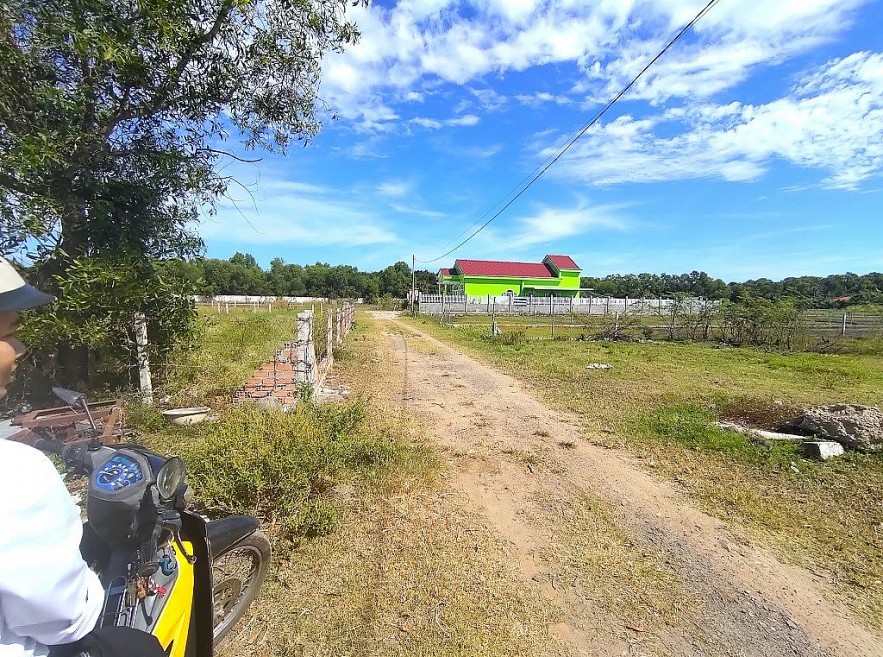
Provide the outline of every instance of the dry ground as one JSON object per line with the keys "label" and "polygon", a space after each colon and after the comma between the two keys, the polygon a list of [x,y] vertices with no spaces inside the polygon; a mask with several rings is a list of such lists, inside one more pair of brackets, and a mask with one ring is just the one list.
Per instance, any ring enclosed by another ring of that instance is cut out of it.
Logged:
{"label": "dry ground", "polygon": [[782,563],[763,547],[731,532],[722,522],[697,509],[668,484],[646,473],[624,453],[591,445],[583,438],[577,417],[554,412],[539,402],[516,380],[451,349],[425,333],[394,321],[394,316],[377,313],[384,323],[390,351],[405,373],[398,403],[425,428],[448,462],[449,487],[464,494],[466,509],[479,515],[505,542],[513,565],[525,584],[561,610],[561,621],[547,621],[551,645],[570,655],[883,655],[883,639],[853,619],[846,608],[833,602],[826,582],[806,569]]}

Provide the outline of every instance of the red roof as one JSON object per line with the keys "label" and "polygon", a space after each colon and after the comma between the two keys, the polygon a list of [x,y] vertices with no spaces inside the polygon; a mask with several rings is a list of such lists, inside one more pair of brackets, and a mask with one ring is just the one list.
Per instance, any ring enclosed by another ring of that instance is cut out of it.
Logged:
{"label": "red roof", "polygon": [[499,261],[456,259],[455,268],[459,269],[464,275],[477,276],[487,276],[545,278],[555,278],[555,275],[548,266],[542,263],[534,263]]}
{"label": "red roof", "polygon": [[445,276],[449,276],[453,274],[453,270],[450,268],[440,268],[439,273],[440,275]]}
{"label": "red roof", "polygon": [[550,262],[559,270],[580,270],[580,268],[570,256],[564,255],[546,255],[544,259]]}

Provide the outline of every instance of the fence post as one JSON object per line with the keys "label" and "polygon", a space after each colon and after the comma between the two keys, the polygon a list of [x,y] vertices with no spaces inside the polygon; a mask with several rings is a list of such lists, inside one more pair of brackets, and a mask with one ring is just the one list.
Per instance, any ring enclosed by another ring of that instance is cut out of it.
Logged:
{"label": "fence post", "polygon": [[297,361],[295,369],[295,379],[296,383],[314,384],[316,380],[315,363],[315,352],[312,338],[313,310],[297,313],[296,324],[296,341],[295,345],[297,357]]}
{"label": "fence post", "polygon": [[333,309],[329,309],[327,316],[326,327],[326,359],[329,364],[333,358]]}
{"label": "fence post", "polygon": [[843,316],[842,321],[841,332],[841,336],[845,336],[846,334],[847,322],[847,313],[844,313]]}
{"label": "fence post", "polygon": [[629,297],[625,295],[624,304],[623,315],[627,315],[628,313]]}
{"label": "fence post", "polygon": [[492,295],[488,294],[488,300],[487,304],[488,310],[488,314],[490,314],[491,310],[491,296]]}
{"label": "fence post", "polygon": [[341,324],[341,319],[343,308],[339,308],[335,310],[336,322],[336,335],[337,345],[342,345]]}
{"label": "fence post", "polygon": [[611,298],[609,295],[606,300],[605,314],[609,314],[610,308],[610,304]]}
{"label": "fence post", "polygon": [[[549,312],[550,316],[554,316],[554,297],[551,293],[549,299],[550,297]],[[554,327],[553,329],[553,335],[554,333]]]}
{"label": "fence post", "polygon": [[508,307],[509,316],[510,315],[512,314],[513,296],[514,295],[510,294],[508,296],[509,300]]}
{"label": "fence post", "polygon": [[468,301],[468,296],[466,296],[465,291],[464,289],[464,316],[468,316],[468,305],[467,307]]}
{"label": "fence post", "polygon": [[137,362],[139,373],[139,386],[142,397],[142,401],[147,404],[153,404],[152,391],[152,383],[149,360],[147,352],[148,342],[146,318],[144,312],[136,312],[134,321],[135,327]]}

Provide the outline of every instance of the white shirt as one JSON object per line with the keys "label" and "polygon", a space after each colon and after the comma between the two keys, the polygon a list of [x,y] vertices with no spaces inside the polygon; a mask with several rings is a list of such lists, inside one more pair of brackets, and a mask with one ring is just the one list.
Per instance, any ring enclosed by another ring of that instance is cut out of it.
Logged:
{"label": "white shirt", "polygon": [[79,512],[52,463],[39,451],[23,444],[0,440],[0,657],[41,657],[48,654],[48,646],[73,642],[89,633],[96,623],[103,604],[104,593],[96,574],[89,569],[81,557],[79,550],[82,528]]}

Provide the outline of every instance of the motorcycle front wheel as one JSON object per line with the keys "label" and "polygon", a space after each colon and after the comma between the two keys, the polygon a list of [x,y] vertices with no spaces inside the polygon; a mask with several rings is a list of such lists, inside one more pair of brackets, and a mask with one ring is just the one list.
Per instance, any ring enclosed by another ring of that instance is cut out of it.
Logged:
{"label": "motorcycle front wheel", "polygon": [[213,630],[214,642],[216,647],[244,614],[257,595],[268,571],[270,558],[270,542],[262,531],[257,531],[214,557],[212,563],[214,622]]}

